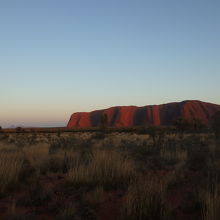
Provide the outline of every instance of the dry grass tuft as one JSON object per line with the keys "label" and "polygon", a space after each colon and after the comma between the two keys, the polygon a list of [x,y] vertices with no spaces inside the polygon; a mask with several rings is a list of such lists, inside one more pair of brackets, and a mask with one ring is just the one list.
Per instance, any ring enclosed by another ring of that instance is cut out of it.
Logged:
{"label": "dry grass tuft", "polygon": [[122,219],[139,220],[145,219],[146,220],[155,220],[168,219],[167,216],[167,210],[165,206],[165,198],[166,184],[165,184],[157,179],[150,179],[146,180],[142,177],[129,186],[122,212]]}
{"label": "dry grass tuft", "polygon": [[25,147],[22,149],[24,153],[26,158],[30,161],[31,165],[36,168],[38,167],[40,163],[42,163],[43,160],[47,159],[49,150],[49,145],[45,144],[39,144],[37,145],[36,145]]}
{"label": "dry grass tuft", "polygon": [[202,202],[202,219],[205,220],[219,220],[220,218],[220,208],[219,210],[220,204],[220,185],[216,182],[218,181],[214,182],[208,186],[206,190],[200,193],[200,197]]}
{"label": "dry grass tuft", "polygon": [[3,193],[7,188],[13,184],[16,185],[18,181],[19,175],[21,172],[23,164],[24,158],[23,154],[19,152],[1,152],[0,155],[0,192]]}
{"label": "dry grass tuft", "polygon": [[188,156],[187,151],[182,149],[176,148],[174,149],[176,150],[167,150],[166,148],[162,148],[160,152],[160,157],[168,161],[175,161],[182,162],[186,161]]}
{"label": "dry grass tuft", "polygon": [[49,154],[48,156],[49,149],[49,145],[45,143],[40,143],[42,144],[38,144],[30,146],[26,146],[21,149],[25,156],[26,161],[28,161],[28,163],[31,169],[33,169],[37,175],[38,175],[46,169],[47,171],[48,162]]}
{"label": "dry grass tuft", "polygon": [[98,150],[92,154],[91,159],[89,163],[81,163],[70,168],[68,175],[68,181],[73,183],[75,185],[86,185],[95,186],[99,185],[107,187],[112,187],[122,185],[126,185],[136,176],[135,167],[133,161],[129,159],[125,156],[120,154],[120,153],[108,150]]}

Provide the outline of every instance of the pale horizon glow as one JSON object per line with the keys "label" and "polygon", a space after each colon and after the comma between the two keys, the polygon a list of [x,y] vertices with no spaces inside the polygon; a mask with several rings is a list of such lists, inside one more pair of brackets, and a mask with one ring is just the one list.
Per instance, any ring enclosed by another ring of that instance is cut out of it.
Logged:
{"label": "pale horizon glow", "polygon": [[40,0],[36,1],[24,0],[0,1],[0,78],[1,82],[0,91],[1,104],[0,119],[0,126],[5,127],[17,126],[32,127],[42,127],[65,126],[72,113],[108,108],[114,106],[132,105],[141,106],[189,100],[198,100],[220,104],[220,9],[220,0],[187,0],[183,1],[173,0],[114,0],[108,1],[102,0],[86,1],[74,0]]}

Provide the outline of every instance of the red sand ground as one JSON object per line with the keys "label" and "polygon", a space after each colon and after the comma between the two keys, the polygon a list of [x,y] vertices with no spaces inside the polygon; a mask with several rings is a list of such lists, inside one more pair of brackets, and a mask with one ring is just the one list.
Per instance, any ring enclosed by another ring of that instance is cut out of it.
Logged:
{"label": "red sand ground", "polygon": [[[77,197],[74,193],[70,193],[66,194],[63,187],[64,179],[64,175],[55,174],[51,174],[41,179],[40,182],[45,190],[52,190],[53,194],[52,199],[47,205],[41,206],[34,206],[16,205],[14,208],[14,212],[22,214],[26,214],[35,212],[37,215],[37,219],[48,220],[56,218],[56,213],[49,208],[57,201],[66,204],[75,201],[74,203],[78,203]],[[168,190],[168,194],[166,200],[169,206],[175,213],[175,219],[182,220],[190,220],[201,219],[201,214],[194,207],[195,204],[190,199],[186,199],[186,195],[195,192],[195,187],[192,183],[194,179],[200,178],[201,173],[197,172],[187,172],[187,180],[184,184],[179,184]],[[120,219],[120,211],[122,207],[125,196],[125,192],[119,191],[109,191],[104,193],[103,201],[96,210],[97,218],[100,220],[113,220]],[[27,189],[20,189],[19,191],[11,192],[10,195],[2,198],[0,198],[0,219],[8,219],[9,214],[13,208],[13,203],[24,196],[28,195]],[[146,178],[157,177],[162,178],[168,174],[173,171],[166,171],[160,170],[158,171],[150,171],[146,172]],[[80,191],[79,194],[80,197]]]}

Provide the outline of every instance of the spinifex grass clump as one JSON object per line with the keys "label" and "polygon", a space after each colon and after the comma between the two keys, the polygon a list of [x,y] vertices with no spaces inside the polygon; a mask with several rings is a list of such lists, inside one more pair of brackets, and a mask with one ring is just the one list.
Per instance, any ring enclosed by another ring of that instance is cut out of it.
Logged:
{"label": "spinifex grass clump", "polygon": [[77,219],[77,210],[75,206],[71,203],[72,204],[69,204],[63,208],[63,209],[57,217],[56,219],[59,220],[72,220]]}
{"label": "spinifex grass clump", "polygon": [[177,148],[170,150],[166,148],[162,148],[160,151],[160,155],[161,159],[162,159],[172,164],[173,162],[173,164],[177,163],[181,163],[182,164],[186,162],[188,156],[187,151],[179,148]]}
{"label": "spinifex grass clump", "polygon": [[210,185],[209,185],[205,191],[201,193],[202,207],[202,219],[205,220],[219,220],[220,218],[220,187],[218,183],[216,182],[214,182]]}
{"label": "spinifex grass clump", "polygon": [[40,170],[43,165],[48,158],[48,150],[49,146],[46,144],[37,144],[39,145],[28,146],[23,148],[22,151],[24,154],[26,158],[30,163],[32,167],[36,170]]}
{"label": "spinifex grass clump", "polygon": [[90,162],[86,163],[80,163],[71,167],[68,173],[68,181],[75,185],[80,186],[84,185],[91,186],[96,186],[113,187],[124,186],[128,184],[136,175],[135,168],[133,161],[118,152],[107,150],[98,150],[92,154]]}
{"label": "spinifex grass clump", "polygon": [[13,184],[16,185],[18,181],[19,175],[21,172],[24,160],[22,153],[18,152],[14,151],[16,152],[0,152],[0,193],[4,193],[7,188]]}
{"label": "spinifex grass clump", "polygon": [[166,207],[164,198],[165,196],[166,184],[165,184],[161,182],[157,179],[152,179],[146,180],[142,178],[140,178],[130,185],[126,196],[122,212],[122,219],[139,220],[145,219],[146,220],[155,220],[168,219],[167,216],[168,212]]}

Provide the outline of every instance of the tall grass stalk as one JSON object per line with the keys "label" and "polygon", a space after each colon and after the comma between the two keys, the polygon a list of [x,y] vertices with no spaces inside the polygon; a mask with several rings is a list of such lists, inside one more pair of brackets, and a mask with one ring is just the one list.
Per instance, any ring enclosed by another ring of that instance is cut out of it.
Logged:
{"label": "tall grass stalk", "polygon": [[76,185],[90,185],[94,186],[99,185],[107,187],[119,186],[120,185],[127,185],[131,179],[135,176],[136,172],[135,171],[135,167],[133,161],[122,155],[120,153],[108,150],[99,150],[94,152],[89,163],[81,163],[71,168],[68,173],[68,181],[69,181]]}
{"label": "tall grass stalk", "polygon": [[22,153],[18,152],[0,152],[0,192],[3,193],[10,185],[15,184],[17,183],[19,176],[20,173],[22,169],[24,158]]}
{"label": "tall grass stalk", "polygon": [[154,179],[149,179],[147,180],[142,177],[129,186],[124,205],[122,212],[122,219],[139,220],[145,219],[146,220],[156,220],[167,219],[167,210],[165,206],[165,201],[166,183],[164,183],[158,180]]}

